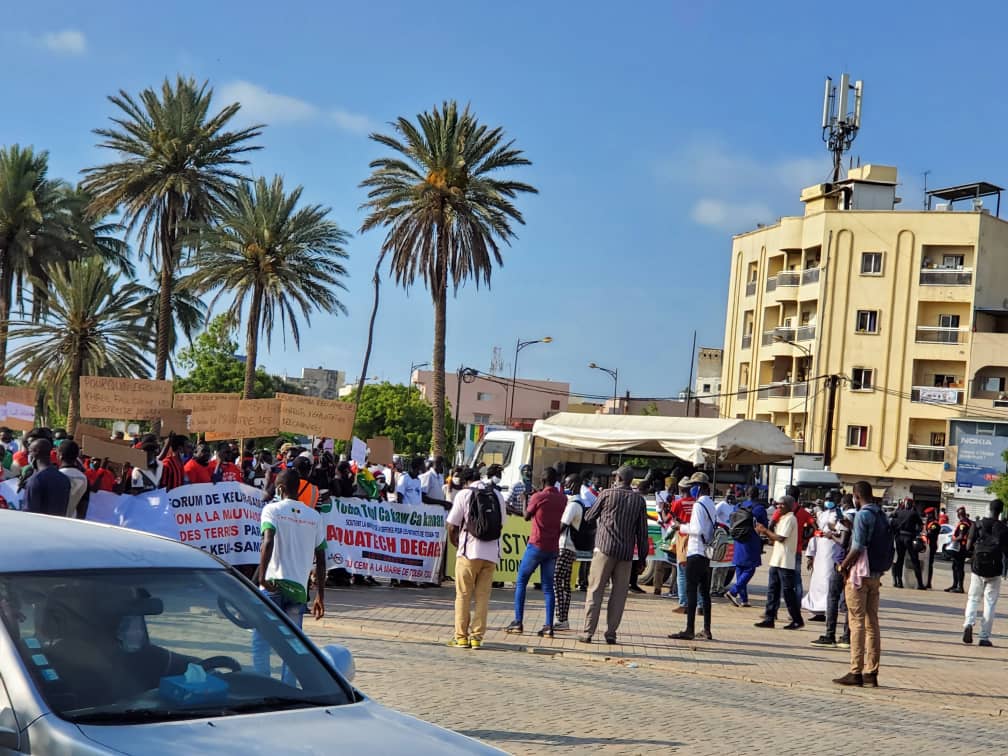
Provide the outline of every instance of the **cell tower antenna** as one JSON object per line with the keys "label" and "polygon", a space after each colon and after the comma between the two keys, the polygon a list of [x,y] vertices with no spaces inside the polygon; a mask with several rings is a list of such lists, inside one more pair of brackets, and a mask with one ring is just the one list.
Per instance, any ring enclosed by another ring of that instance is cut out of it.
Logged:
{"label": "cell tower antenna", "polygon": [[490,374],[495,376],[503,374],[504,365],[501,347],[495,346],[492,351],[492,357],[489,370]]}
{"label": "cell tower antenna", "polygon": [[852,83],[848,74],[843,73],[838,85],[834,85],[831,77],[826,77],[825,84],[822,117],[822,137],[833,157],[833,183],[839,181],[843,155],[848,152],[860,128],[863,90],[863,82],[859,80]]}

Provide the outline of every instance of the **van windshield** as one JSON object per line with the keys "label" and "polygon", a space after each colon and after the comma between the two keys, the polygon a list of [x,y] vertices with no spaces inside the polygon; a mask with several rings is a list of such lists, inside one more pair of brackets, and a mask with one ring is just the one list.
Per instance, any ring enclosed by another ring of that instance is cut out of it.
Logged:
{"label": "van windshield", "polygon": [[39,690],[57,716],[81,724],[126,724],[349,703],[353,694],[283,619],[277,609],[224,569],[128,569],[0,574],[0,618]]}
{"label": "van windshield", "polygon": [[485,440],[476,451],[472,467],[477,470],[484,466],[496,464],[506,468],[509,464],[511,459],[514,447],[514,442],[503,440]]}

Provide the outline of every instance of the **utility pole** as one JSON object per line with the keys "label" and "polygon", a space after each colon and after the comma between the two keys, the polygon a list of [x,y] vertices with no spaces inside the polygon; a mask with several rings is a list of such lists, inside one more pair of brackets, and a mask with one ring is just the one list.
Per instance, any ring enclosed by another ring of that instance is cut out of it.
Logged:
{"label": "utility pole", "polygon": [[696,354],[696,331],[694,331],[693,336],[691,354],[689,377],[686,389],[686,394],[684,406],[684,417],[689,416],[690,401],[692,396],[692,392],[694,365]]}
{"label": "utility pole", "polygon": [[840,377],[834,374],[827,377],[827,402],[825,422],[825,435],[823,449],[824,464],[827,468],[831,463],[833,447],[833,429],[836,393]]}

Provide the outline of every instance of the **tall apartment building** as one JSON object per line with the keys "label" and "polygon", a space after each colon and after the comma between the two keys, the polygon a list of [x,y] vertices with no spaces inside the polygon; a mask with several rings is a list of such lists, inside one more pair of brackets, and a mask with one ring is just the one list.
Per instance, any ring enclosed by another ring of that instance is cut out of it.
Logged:
{"label": "tall apartment building", "polygon": [[[845,181],[808,187],[801,194],[805,214],[733,237],[722,378],[722,416],[770,420],[796,440],[796,450],[822,452],[826,441],[827,375],[842,376],[835,394],[831,467],[848,485],[858,479],[869,479],[878,494],[894,499],[913,494],[919,500],[939,499],[949,417],[997,415],[996,402],[1004,395],[1008,373],[1008,224],[981,206],[980,194],[1000,193],[998,187],[980,183],[932,193],[949,201],[931,210],[896,210],[897,171],[892,167],[868,165],[850,171]],[[953,201],[976,196],[961,211]]]}

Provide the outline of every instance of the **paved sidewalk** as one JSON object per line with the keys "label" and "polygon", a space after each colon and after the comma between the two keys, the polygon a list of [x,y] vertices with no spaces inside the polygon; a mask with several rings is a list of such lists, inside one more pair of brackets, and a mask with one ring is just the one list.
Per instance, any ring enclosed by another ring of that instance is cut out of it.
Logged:
{"label": "paved sidewalk", "polygon": [[[883,585],[881,611],[883,646],[879,689],[840,689],[829,681],[848,671],[849,651],[812,647],[809,642],[822,633],[822,623],[808,623],[802,631],[762,630],[752,627],[760,619],[767,568],[761,568],[750,590],[754,609],[739,609],[722,599],[714,599],[713,627],[714,641],[679,642],[665,636],[684,627],[684,616],[675,614],[676,600],[630,594],[616,646],[601,643],[601,628],[593,645],[580,644],[576,639],[583,615],[584,593],[574,593],[571,614],[572,629],[551,640],[534,635],[545,619],[541,592],[529,590],[525,616],[525,635],[507,635],[503,630],[513,617],[512,588],[494,590],[485,644],[571,658],[653,666],[674,672],[884,700],[980,715],[1008,716],[1008,691],[1003,687],[1008,659],[1008,641],[997,634],[1008,629],[1008,616],[995,621],[994,649],[961,644],[964,596],[935,591],[899,590]],[[445,587],[428,589],[356,588],[326,590],[327,617],[319,623],[306,619],[306,631],[332,639],[341,635],[415,641],[443,644],[452,636],[454,590],[449,582]],[[935,584],[945,587],[945,570],[936,570]]]}

